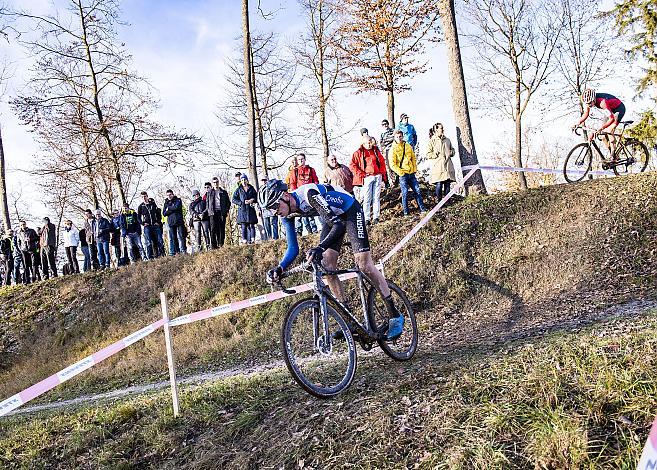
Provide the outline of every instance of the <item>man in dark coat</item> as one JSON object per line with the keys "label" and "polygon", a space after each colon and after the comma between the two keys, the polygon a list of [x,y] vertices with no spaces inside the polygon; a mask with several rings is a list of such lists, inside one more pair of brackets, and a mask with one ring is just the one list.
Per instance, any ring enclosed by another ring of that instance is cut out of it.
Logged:
{"label": "man in dark coat", "polygon": [[218,178],[214,177],[212,181],[212,186],[208,189],[206,183],[206,192],[205,196],[206,208],[210,224],[210,237],[212,248],[216,248],[223,245],[225,241],[225,226],[231,203],[228,193],[221,186]]}
{"label": "man in dark coat", "polygon": [[[14,255],[13,236],[14,238],[13,230],[7,229],[2,239],[0,239],[0,261],[3,265],[5,274],[4,283],[7,286],[11,284],[12,275],[14,274]],[[17,284],[20,282],[16,278],[15,283]]]}
{"label": "man in dark coat", "polygon": [[[167,218],[167,222],[169,233],[169,239],[170,255],[172,256],[178,253],[186,253],[186,236],[184,223],[183,208],[181,199],[174,195],[173,191],[169,189],[166,192],[167,197],[163,204],[163,215]],[[177,245],[175,241],[177,239]]]}
{"label": "man in dark coat", "polygon": [[27,222],[23,220],[24,221],[20,221],[20,228],[17,235],[17,240],[18,246],[22,254],[22,260],[24,268],[24,281],[27,285],[33,281],[41,280],[38,271],[38,265],[37,261],[39,238],[35,230],[27,227]]}
{"label": "man in dark coat", "polygon": [[241,225],[242,229],[242,239],[248,244],[254,243],[255,239],[255,226],[257,223],[257,214],[255,210],[255,205],[257,202],[257,193],[254,187],[249,184],[247,175],[241,174],[241,185],[235,191],[232,201],[238,208],[237,224]]}
{"label": "man in dark coat", "polygon": [[41,264],[44,279],[49,279],[50,270],[52,272],[52,276],[57,278],[56,255],[57,248],[56,229],[55,225],[51,223],[49,217],[43,217],[43,225],[40,230],[40,246]]}

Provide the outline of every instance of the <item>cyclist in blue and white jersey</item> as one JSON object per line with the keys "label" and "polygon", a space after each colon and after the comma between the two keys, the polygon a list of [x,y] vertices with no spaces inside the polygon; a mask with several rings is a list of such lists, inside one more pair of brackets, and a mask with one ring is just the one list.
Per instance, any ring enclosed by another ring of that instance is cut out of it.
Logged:
{"label": "cyclist in blue and white jersey", "polygon": [[[385,277],[376,267],[372,259],[363,210],[359,202],[345,190],[336,186],[320,184],[306,184],[294,191],[288,193],[286,184],[279,180],[271,179],[259,190],[258,201],[261,207],[274,211],[282,218],[287,240],[287,249],[278,266],[268,272],[268,282],[276,282],[282,274],[292,263],[299,253],[297,235],[294,229],[294,218],[319,216],[323,223],[319,245],[307,252],[307,259],[322,263],[327,270],[337,270],[337,261],[345,234],[348,234],[358,268],[375,282],[384,298],[386,308],[390,317],[386,339],[393,340],[399,337],[403,330],[404,318],[395,307]],[[338,300],[345,302],[344,294],[341,283],[336,276],[328,276],[327,281],[331,290]]]}

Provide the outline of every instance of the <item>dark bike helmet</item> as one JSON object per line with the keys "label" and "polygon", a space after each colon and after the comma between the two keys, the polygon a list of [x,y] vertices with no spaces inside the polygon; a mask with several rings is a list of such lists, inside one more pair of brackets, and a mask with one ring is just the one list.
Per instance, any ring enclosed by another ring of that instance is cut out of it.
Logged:
{"label": "dark bike helmet", "polygon": [[288,186],[283,181],[276,179],[270,179],[259,189],[258,196],[258,202],[261,207],[265,209],[274,209],[284,193],[288,191]]}

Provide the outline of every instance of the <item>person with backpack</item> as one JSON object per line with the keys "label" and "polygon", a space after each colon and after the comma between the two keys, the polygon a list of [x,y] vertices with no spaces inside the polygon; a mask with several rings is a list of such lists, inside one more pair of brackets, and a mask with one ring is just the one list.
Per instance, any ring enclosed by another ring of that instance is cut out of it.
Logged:
{"label": "person with backpack", "polygon": [[133,263],[137,261],[137,254],[135,253],[135,249],[137,250],[141,260],[146,259],[141,241],[141,226],[139,222],[139,217],[136,211],[130,208],[129,203],[124,203],[120,218],[120,223],[121,235],[128,253],[129,258]]}

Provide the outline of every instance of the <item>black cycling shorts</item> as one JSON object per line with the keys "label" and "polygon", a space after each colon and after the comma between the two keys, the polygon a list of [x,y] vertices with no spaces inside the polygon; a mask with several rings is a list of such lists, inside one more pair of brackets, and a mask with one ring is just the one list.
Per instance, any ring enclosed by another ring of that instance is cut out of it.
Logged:
{"label": "black cycling shorts", "polygon": [[[354,253],[366,252],[370,251],[370,246],[365,222],[364,213],[362,208],[358,201],[354,201],[352,205],[340,218],[345,222],[346,228],[345,232],[348,236]],[[327,247],[339,252],[344,240],[344,234],[334,243]],[[320,234],[320,241],[326,238],[331,229],[330,225],[325,223]]]}
{"label": "black cycling shorts", "polygon": [[626,111],[625,105],[622,102],[620,105],[615,108],[612,112],[612,113],[615,117],[616,121],[616,123],[620,123],[625,115]]}

